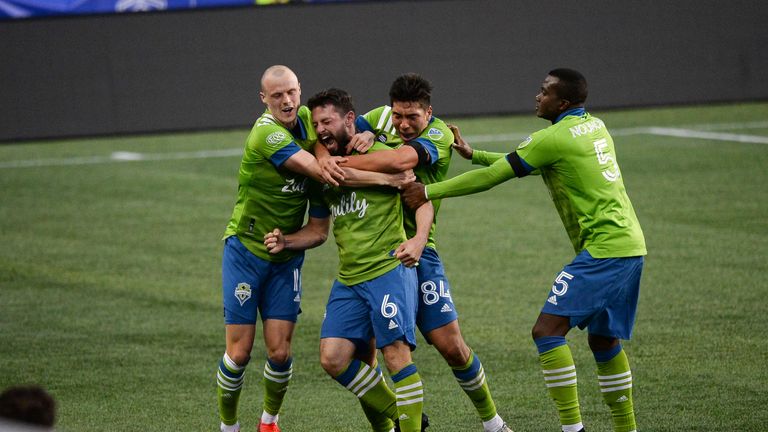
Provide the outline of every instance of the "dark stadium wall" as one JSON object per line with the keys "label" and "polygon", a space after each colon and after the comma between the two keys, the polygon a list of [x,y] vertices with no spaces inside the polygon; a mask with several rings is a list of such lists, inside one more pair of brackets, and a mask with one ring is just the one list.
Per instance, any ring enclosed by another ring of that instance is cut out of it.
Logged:
{"label": "dark stadium wall", "polygon": [[392,79],[402,72],[417,71],[433,81],[435,114],[444,116],[532,112],[539,82],[550,68],[565,66],[582,70],[590,83],[589,107],[601,108],[756,100],[768,100],[768,30],[768,3],[756,0],[722,0],[547,2],[532,0],[438,0],[311,4],[11,21],[0,22],[0,140],[202,129],[249,125],[264,108],[258,97],[260,75],[266,66],[279,63],[294,68],[302,84],[304,101],[316,91],[332,85],[350,90],[360,111],[388,102],[387,92]]}

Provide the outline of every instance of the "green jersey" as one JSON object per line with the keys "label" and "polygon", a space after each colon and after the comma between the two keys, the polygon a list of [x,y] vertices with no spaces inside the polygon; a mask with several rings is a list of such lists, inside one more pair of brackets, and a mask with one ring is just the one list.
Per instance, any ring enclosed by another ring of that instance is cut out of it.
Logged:
{"label": "green jersey", "polygon": [[[441,181],[446,178],[451,159],[454,136],[445,123],[441,120],[433,116],[424,131],[416,138],[412,142],[422,145],[430,155],[430,161],[426,164],[420,164],[414,169],[414,173],[422,183],[429,184]],[[356,125],[359,130],[374,132],[374,140],[392,147],[398,147],[403,145],[403,141],[392,124],[390,106],[381,106],[357,118]],[[410,238],[416,234],[415,212],[406,209],[405,224],[406,232]],[[440,200],[433,200],[434,218],[430,231],[427,246],[435,248],[434,236],[436,229],[437,217],[440,204]]]}
{"label": "green jersey", "polygon": [[[388,187],[374,187],[354,188],[323,185],[323,199],[333,219],[333,232],[339,252],[339,270],[337,278],[341,283],[349,286],[358,284],[375,278],[397,267],[401,262],[391,254],[407,238],[403,226],[403,210],[398,190]],[[370,151],[389,150],[386,146],[375,144]]]}
{"label": "green jersey", "polygon": [[246,248],[259,257],[272,262],[283,262],[302,252],[285,250],[275,255],[269,254],[263,243],[263,236],[277,227],[284,233],[292,233],[300,229],[303,223],[307,206],[307,178],[283,167],[283,163],[294,154],[302,149],[311,151],[316,141],[316,133],[312,125],[310,109],[302,105],[297,112],[297,124],[292,130],[288,130],[274,118],[268,110],[257,120],[247,139],[239,171],[237,201],[225,232],[225,238],[236,234]]}
{"label": "green jersey", "polygon": [[533,134],[517,147],[516,152],[520,159],[531,168],[538,168],[548,189],[574,248],[577,253],[585,249],[595,258],[622,257],[646,255],[646,248],[643,233],[625,188],[619,168],[613,141],[604,124],[599,118],[593,117],[582,110],[573,110],[576,115],[566,115],[551,126]]}

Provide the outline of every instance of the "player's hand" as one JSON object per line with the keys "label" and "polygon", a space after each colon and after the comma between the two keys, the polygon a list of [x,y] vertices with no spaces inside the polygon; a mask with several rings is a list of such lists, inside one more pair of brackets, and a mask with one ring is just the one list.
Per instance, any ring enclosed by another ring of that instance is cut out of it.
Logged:
{"label": "player's hand", "polygon": [[404,186],[417,180],[413,170],[410,169],[405,171],[398,173],[389,174],[390,181],[389,186],[394,187],[398,189],[403,189]]}
{"label": "player's hand", "polygon": [[395,251],[395,257],[401,261],[406,267],[413,267],[418,266],[418,262],[425,246],[425,241],[414,237],[403,242]]}
{"label": "player's hand", "polygon": [[471,160],[473,155],[473,149],[461,136],[459,128],[455,125],[450,124],[446,126],[448,126],[454,135],[454,143],[452,143],[452,147],[459,153],[459,155],[466,159]]}
{"label": "player's hand", "polygon": [[271,232],[265,234],[264,239],[264,244],[270,254],[277,254],[285,249],[285,238],[283,234],[280,229],[276,228]]}
{"label": "player's hand", "polygon": [[346,148],[347,154],[350,154],[354,149],[359,153],[365,153],[373,146],[374,140],[374,134],[369,131],[363,131],[365,132],[358,133],[352,136],[352,137]]}
{"label": "player's hand", "polygon": [[428,201],[426,197],[425,188],[424,184],[417,182],[413,182],[405,185],[401,188],[401,195],[403,200],[408,207],[415,210]]}
{"label": "player's hand", "polygon": [[318,159],[318,163],[321,169],[321,175],[326,182],[334,186],[339,186],[339,182],[345,180],[344,171],[339,165],[347,160],[346,158],[337,156],[331,156],[327,157],[322,157]]}

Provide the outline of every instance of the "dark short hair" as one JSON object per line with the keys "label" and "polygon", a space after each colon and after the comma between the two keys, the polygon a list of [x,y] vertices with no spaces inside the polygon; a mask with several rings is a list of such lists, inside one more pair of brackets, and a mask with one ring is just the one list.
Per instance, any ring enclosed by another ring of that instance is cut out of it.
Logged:
{"label": "dark short hair", "polygon": [[341,116],[342,116],[351,111],[355,111],[351,96],[344,90],[336,88],[330,88],[325,90],[321,91],[310,97],[307,103],[308,108],[312,110],[317,107],[321,107],[329,104],[333,106]]}
{"label": "dark short hair", "polygon": [[431,98],[432,86],[430,82],[418,74],[414,73],[406,73],[396,78],[392,84],[389,93],[391,103],[398,102],[417,102],[426,109],[431,105]]}
{"label": "dark short hair", "polygon": [[0,417],[25,423],[52,427],[55,422],[55,402],[52,396],[39,386],[17,386],[13,387],[9,387],[0,394]]}
{"label": "dark short hair", "polygon": [[588,94],[587,82],[584,76],[579,72],[575,70],[567,68],[558,68],[550,71],[548,74],[559,79],[561,84],[557,86],[557,93],[560,98],[569,101],[573,105],[583,104],[586,101]]}

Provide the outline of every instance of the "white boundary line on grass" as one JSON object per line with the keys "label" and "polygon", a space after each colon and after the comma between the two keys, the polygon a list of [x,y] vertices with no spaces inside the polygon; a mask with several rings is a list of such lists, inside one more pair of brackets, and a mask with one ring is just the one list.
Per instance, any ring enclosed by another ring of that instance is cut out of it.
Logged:
{"label": "white boundary line on grass", "polygon": [[[43,167],[99,164],[124,162],[199,159],[242,156],[243,148],[230,148],[230,149],[167,153],[141,153],[121,151],[114,152],[108,156],[90,156],[55,159],[39,159],[21,160],[0,162],[0,169],[11,168]],[[768,136],[753,135],[713,132],[719,130],[768,128],[768,121],[755,121],[757,122],[701,124],[685,125],[677,128],[663,127],[620,128],[611,130],[611,135],[616,136],[642,135],[643,134],[684,138],[693,138],[743,143],[768,144]],[[485,143],[509,141],[513,143],[524,139],[529,133],[517,132],[512,133],[485,135],[474,135],[466,137],[470,143]]]}

